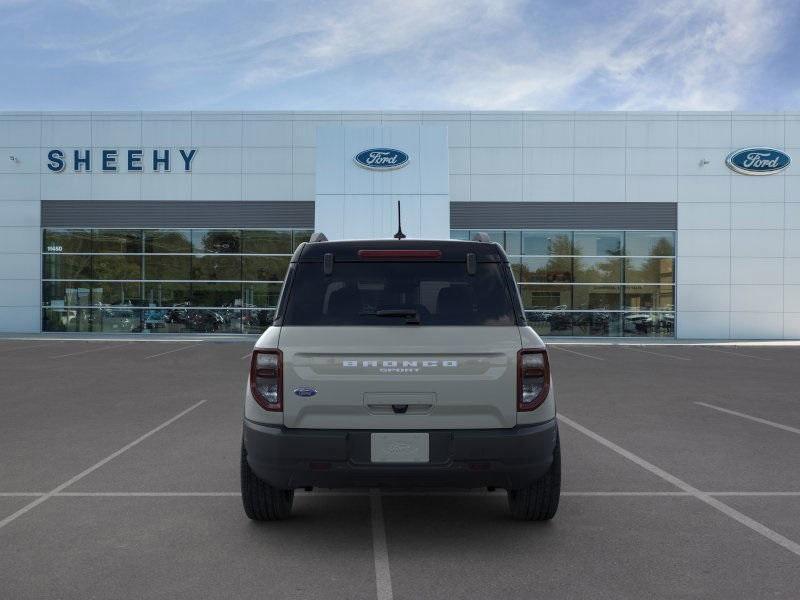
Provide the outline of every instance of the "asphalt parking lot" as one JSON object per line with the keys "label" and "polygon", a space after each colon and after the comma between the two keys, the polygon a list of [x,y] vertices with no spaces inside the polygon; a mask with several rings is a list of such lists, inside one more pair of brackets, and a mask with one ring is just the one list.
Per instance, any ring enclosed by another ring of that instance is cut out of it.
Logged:
{"label": "asphalt parking lot", "polygon": [[565,481],[559,514],[550,523],[518,523],[507,516],[504,492],[323,490],[297,494],[293,518],[282,523],[250,523],[240,507],[238,472],[242,392],[252,340],[64,341],[41,338],[31,341],[0,339],[0,598],[348,598],[594,598],[797,598],[800,587],[800,438],[799,347],[553,345],[551,353],[559,404]]}

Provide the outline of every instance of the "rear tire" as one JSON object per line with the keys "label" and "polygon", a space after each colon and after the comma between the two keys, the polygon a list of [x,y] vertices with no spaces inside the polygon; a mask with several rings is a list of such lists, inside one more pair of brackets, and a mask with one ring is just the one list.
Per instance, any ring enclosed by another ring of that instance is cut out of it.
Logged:
{"label": "rear tire", "polygon": [[530,521],[543,521],[552,519],[557,512],[560,494],[561,477],[560,442],[557,436],[553,456],[553,461],[546,474],[529,486],[525,488],[507,491],[510,512],[515,519]]}
{"label": "rear tire", "polygon": [[294,497],[294,490],[284,490],[275,488],[258,478],[249,466],[246,451],[242,443],[240,468],[241,488],[241,493],[244,510],[246,514],[250,519],[258,521],[273,521],[285,519],[290,516]]}

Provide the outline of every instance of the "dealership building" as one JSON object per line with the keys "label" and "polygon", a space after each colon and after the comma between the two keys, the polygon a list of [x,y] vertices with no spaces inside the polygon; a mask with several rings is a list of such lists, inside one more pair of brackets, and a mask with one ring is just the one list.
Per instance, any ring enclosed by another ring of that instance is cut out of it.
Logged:
{"label": "dealership building", "polygon": [[396,232],[399,201],[406,246],[416,239],[469,238],[480,230],[504,246],[514,269],[529,322],[542,336],[571,337],[714,339],[800,339],[800,166],[790,162],[800,151],[800,113],[660,112],[8,112],[0,114],[0,331],[94,333],[258,333],[269,324],[291,253],[316,230],[332,239],[390,237]]}

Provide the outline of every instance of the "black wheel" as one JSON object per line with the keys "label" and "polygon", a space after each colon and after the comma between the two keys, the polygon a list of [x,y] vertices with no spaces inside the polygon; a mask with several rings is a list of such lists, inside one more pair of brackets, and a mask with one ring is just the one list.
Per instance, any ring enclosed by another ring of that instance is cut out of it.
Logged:
{"label": "black wheel", "polygon": [[244,510],[247,516],[251,519],[259,521],[272,521],[285,519],[290,516],[294,497],[294,490],[283,490],[275,488],[258,478],[249,466],[245,449],[242,443],[240,468],[241,480],[241,492]]}
{"label": "black wheel", "polygon": [[508,501],[511,514],[516,520],[541,521],[552,519],[557,511],[559,503],[561,480],[560,441],[557,437],[551,466],[544,476],[526,488],[514,490],[508,490]]}

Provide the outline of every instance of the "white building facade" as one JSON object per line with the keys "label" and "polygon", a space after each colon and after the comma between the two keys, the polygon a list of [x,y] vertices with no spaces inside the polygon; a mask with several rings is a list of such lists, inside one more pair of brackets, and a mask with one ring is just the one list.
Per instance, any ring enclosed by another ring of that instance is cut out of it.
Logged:
{"label": "white building facade", "polygon": [[[257,333],[269,324],[290,253],[316,229],[332,239],[390,237],[397,229],[397,202],[402,206],[402,226],[409,238],[467,238],[482,230],[504,246],[512,261],[530,323],[545,336],[705,339],[800,339],[800,165],[789,162],[800,153],[800,113],[665,112],[661,113],[489,112],[192,112],[158,113],[0,113],[0,332],[173,333]],[[354,158],[367,151],[385,152],[386,165],[363,164]]]}

